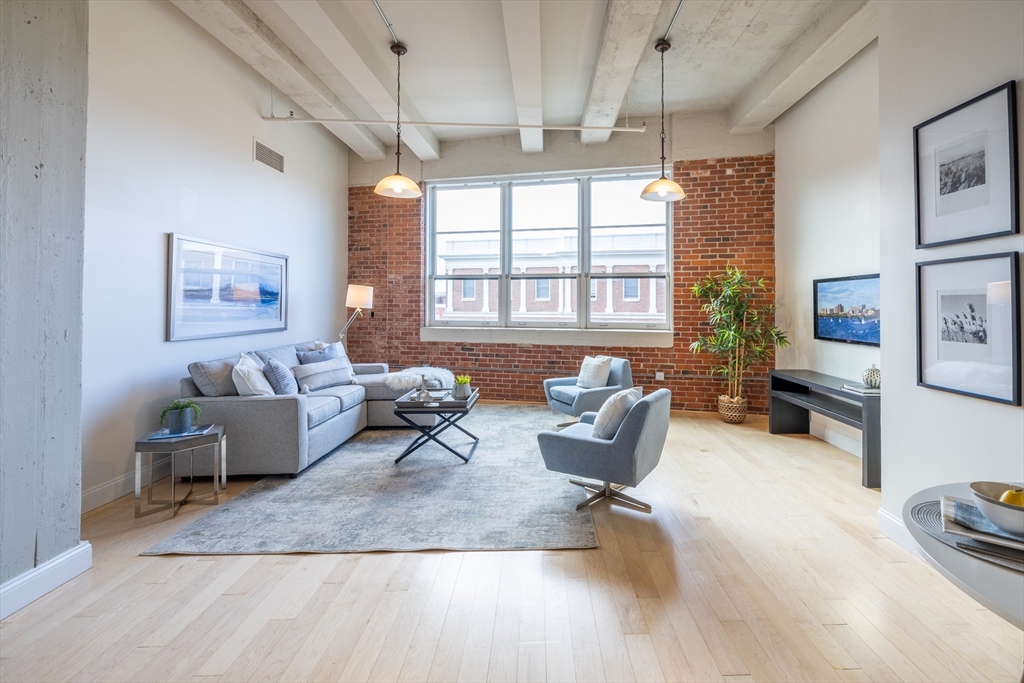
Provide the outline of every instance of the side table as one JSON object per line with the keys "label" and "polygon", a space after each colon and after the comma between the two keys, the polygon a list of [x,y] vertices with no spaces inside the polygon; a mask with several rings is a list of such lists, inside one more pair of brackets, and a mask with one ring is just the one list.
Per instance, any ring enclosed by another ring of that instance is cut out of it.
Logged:
{"label": "side table", "polygon": [[[155,440],[142,439],[135,442],[135,518],[172,508],[172,517],[176,516],[178,509],[188,501],[196,502],[212,497],[213,501],[203,502],[202,504],[219,504],[219,494],[226,491],[226,431],[223,425],[214,425],[207,434]],[[192,474],[194,463],[194,449],[214,444],[215,448],[213,467],[213,491],[193,497],[194,485]],[[170,499],[153,500],[153,453],[171,453],[171,490]],[[174,454],[190,450],[190,489],[180,501],[176,501],[175,488]],[[143,512],[141,495],[142,479],[142,462],[143,454],[148,454],[149,476],[146,505],[150,508]]]}

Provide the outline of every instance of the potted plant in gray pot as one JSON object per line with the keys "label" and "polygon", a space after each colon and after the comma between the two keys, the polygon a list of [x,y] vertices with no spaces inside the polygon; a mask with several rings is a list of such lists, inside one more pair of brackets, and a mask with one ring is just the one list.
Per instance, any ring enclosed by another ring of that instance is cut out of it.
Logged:
{"label": "potted plant in gray pot", "polygon": [[690,290],[703,302],[701,310],[708,314],[712,333],[700,337],[689,346],[694,353],[709,353],[717,357],[721,365],[713,366],[712,373],[724,375],[727,381],[725,393],[719,396],[718,408],[721,419],[728,423],[744,422],[747,410],[747,400],[743,393],[744,375],[752,365],[768,360],[777,348],[789,344],[784,332],[771,323],[775,309],[772,304],[757,305],[758,290],[765,291],[764,278],[750,279],[740,270],[729,266],[724,274],[708,278],[693,285]]}
{"label": "potted plant in gray pot", "polygon": [[192,428],[193,422],[193,412],[194,410],[196,423],[200,419],[201,411],[201,407],[194,401],[190,399],[179,399],[174,401],[162,410],[160,417],[160,427],[162,427],[166,417],[167,420],[169,433],[174,434],[183,433],[188,431]]}
{"label": "potted plant in gray pot", "polygon": [[452,398],[459,400],[464,400],[469,398],[472,393],[471,383],[472,379],[470,375],[457,375],[455,378],[455,384],[453,389]]}

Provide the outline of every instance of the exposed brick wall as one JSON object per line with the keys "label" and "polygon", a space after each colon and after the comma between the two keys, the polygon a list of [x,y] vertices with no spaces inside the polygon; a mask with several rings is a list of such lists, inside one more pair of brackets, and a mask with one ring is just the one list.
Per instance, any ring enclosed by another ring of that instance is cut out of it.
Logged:
{"label": "exposed brick wall", "polygon": [[[629,357],[635,382],[648,392],[664,386],[672,391],[674,408],[715,411],[724,381],[709,375],[709,359],[689,353],[689,343],[705,329],[705,317],[689,288],[696,281],[732,265],[766,279],[768,301],[774,301],[774,155],[759,156],[675,162],[674,176],[687,192],[687,198],[673,206],[673,322],[676,340],[673,348],[596,347],[421,342],[418,334],[424,319],[425,230],[422,201],[387,199],[374,194],[372,186],[349,188],[349,282],[374,286],[374,317],[363,319],[350,330],[347,347],[354,362],[385,361],[396,368],[424,364],[439,365],[471,376],[487,397],[543,402],[542,379],[576,374],[584,354]],[[767,366],[753,368],[745,390],[753,412],[766,412]],[[664,371],[667,380],[655,382],[656,371]]]}

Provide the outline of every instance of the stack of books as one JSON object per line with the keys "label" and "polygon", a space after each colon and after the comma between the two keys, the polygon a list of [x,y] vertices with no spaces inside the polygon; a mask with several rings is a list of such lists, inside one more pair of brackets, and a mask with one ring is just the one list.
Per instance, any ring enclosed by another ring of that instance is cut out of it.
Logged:
{"label": "stack of books", "polygon": [[972,502],[950,496],[942,496],[941,503],[943,532],[966,539],[964,543],[957,542],[957,547],[1002,560],[998,563],[1024,572],[1024,535],[1012,533],[997,527],[985,518],[980,511]]}
{"label": "stack of books", "polygon": [[842,390],[862,395],[880,395],[881,391],[879,387],[870,387],[861,383],[843,383]]}

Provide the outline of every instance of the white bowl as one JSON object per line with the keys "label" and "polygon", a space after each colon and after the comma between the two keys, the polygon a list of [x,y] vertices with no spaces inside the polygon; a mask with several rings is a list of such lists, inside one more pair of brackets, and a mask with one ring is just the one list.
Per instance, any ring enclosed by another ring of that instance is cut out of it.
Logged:
{"label": "white bowl", "polygon": [[983,516],[996,526],[1011,533],[1024,534],[1024,508],[1000,502],[999,498],[1007,489],[1016,487],[1005,483],[978,481],[969,485],[976,504]]}

